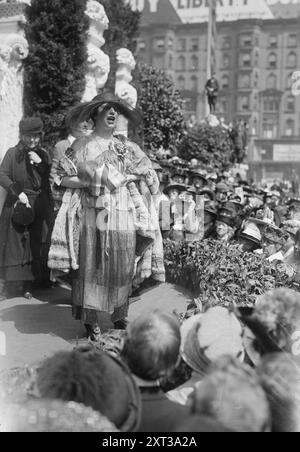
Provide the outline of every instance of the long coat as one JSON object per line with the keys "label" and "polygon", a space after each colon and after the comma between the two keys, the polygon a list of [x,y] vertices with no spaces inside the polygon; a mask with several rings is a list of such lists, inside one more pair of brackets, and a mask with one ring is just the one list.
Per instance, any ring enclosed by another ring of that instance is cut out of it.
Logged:
{"label": "long coat", "polygon": [[[40,252],[43,224],[45,218],[51,209],[49,182],[50,161],[47,152],[42,149],[36,151],[42,159],[42,163],[38,165],[31,165],[28,154],[20,142],[17,146],[8,150],[0,166],[0,185],[6,190],[7,194],[0,219],[0,278],[9,281],[19,280],[20,281],[33,280],[36,276],[31,264],[35,257],[37,257],[35,264],[36,270],[38,273],[40,264],[38,257]],[[35,220],[29,227],[27,232],[24,227],[17,225],[12,222],[12,217],[15,203],[18,201],[18,195],[23,192],[26,193],[35,213]]]}

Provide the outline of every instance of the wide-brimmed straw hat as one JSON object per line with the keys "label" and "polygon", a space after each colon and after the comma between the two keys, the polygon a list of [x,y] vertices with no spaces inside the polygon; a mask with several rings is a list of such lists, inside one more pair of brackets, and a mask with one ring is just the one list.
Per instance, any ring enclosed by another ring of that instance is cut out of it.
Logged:
{"label": "wide-brimmed straw hat", "polygon": [[72,128],[77,126],[81,123],[88,120],[92,119],[93,114],[102,106],[107,105],[114,107],[130,122],[135,126],[139,125],[142,120],[142,114],[138,109],[134,108],[127,103],[117,97],[114,93],[110,92],[105,92],[105,93],[98,95],[91,101],[82,103],[72,108],[68,114],[66,118],[66,123]]}

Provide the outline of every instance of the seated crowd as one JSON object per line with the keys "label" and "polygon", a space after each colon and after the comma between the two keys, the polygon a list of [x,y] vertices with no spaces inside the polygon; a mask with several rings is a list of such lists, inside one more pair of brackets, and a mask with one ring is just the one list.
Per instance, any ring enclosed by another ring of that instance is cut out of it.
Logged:
{"label": "seated crowd", "polygon": [[129,324],[126,332],[107,334],[105,343],[89,344],[76,348],[70,352],[60,352],[32,368],[15,369],[0,373],[0,429],[12,431],[59,431],[142,432],[294,432],[300,431],[300,373],[298,360],[297,333],[300,328],[300,294],[287,289],[277,289],[260,297],[252,313],[237,309],[233,312],[222,307],[210,308],[207,312],[191,315],[190,309],[181,324],[175,315],[156,311],[141,316]]}

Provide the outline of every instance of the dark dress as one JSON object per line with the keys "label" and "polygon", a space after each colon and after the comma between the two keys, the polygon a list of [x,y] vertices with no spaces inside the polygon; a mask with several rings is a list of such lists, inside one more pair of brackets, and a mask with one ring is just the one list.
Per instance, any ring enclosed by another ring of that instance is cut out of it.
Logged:
{"label": "dark dress", "polygon": [[[0,184],[7,192],[7,196],[0,219],[0,279],[8,282],[13,281],[26,281],[41,280],[43,275],[42,250],[42,240],[44,221],[49,227],[52,221],[52,208],[49,183],[50,160],[46,151],[41,149],[35,151],[43,161],[38,165],[30,165],[28,153],[20,142],[16,147],[9,149],[0,165]],[[22,192],[26,193],[35,214],[34,222],[27,229],[11,222],[15,204],[18,200],[18,196]]]}

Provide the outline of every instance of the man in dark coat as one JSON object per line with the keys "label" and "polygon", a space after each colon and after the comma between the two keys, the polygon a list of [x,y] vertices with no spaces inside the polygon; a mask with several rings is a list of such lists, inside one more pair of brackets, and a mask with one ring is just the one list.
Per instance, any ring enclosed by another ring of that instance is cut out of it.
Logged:
{"label": "man in dark coat", "polygon": [[[20,126],[20,141],[15,147],[8,150],[0,166],[0,184],[7,192],[7,196],[0,219],[0,288],[2,299],[6,296],[5,286],[13,287],[14,296],[28,290],[28,281],[41,281],[43,277],[42,248],[42,238],[44,223],[50,228],[53,217],[49,183],[50,159],[47,152],[41,146],[41,139],[43,128],[43,122],[37,118],[28,118],[21,121]],[[15,217],[16,209],[24,208],[24,222],[21,218],[17,222]],[[33,221],[27,224],[28,212],[32,214]]]}

